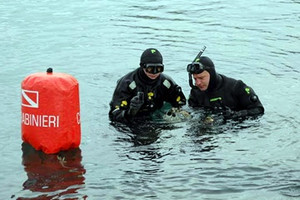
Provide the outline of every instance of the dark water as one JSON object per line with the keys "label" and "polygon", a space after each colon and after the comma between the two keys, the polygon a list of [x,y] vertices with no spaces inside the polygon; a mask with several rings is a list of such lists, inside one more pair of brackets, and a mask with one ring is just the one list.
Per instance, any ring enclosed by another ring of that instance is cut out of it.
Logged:
{"label": "dark water", "polygon": [[[0,153],[1,157],[0,190],[1,199],[186,199],[201,199],[205,200],[228,199],[298,199],[300,195],[299,109],[300,61],[300,2],[296,0],[239,1],[211,1],[207,2],[193,1],[150,1],[138,2],[129,0],[116,2],[106,1],[19,1],[14,0],[0,2],[0,99],[2,104],[0,108]],[[211,57],[215,64],[218,72],[242,80],[254,88],[265,107],[266,113],[260,118],[239,123],[217,123],[206,125],[198,117],[188,121],[175,123],[159,123],[149,122],[129,127],[112,125],[108,119],[109,102],[117,80],[126,73],[138,67],[139,58],[143,50],[150,47],[157,47],[164,56],[165,73],[171,76],[181,86],[187,97],[189,93],[188,77],[185,71],[186,66],[204,45],[208,46],[204,55]],[[76,77],[80,85],[82,140],[80,148],[57,155],[47,155],[34,151],[28,146],[22,144],[20,127],[21,123],[21,92],[20,83],[29,74],[46,70],[50,65],[55,71],[67,73]]]}

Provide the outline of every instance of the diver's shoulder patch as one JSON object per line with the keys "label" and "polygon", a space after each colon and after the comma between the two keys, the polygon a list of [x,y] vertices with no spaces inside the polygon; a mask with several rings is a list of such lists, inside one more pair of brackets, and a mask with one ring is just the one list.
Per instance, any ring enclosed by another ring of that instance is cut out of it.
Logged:
{"label": "diver's shoulder patch", "polygon": [[166,78],[163,82],[163,84],[166,88],[167,87],[168,90],[171,86],[170,80],[169,82]]}
{"label": "diver's shoulder patch", "polygon": [[133,81],[129,84],[129,88],[132,90],[134,90],[136,87],[136,83],[137,82]]}

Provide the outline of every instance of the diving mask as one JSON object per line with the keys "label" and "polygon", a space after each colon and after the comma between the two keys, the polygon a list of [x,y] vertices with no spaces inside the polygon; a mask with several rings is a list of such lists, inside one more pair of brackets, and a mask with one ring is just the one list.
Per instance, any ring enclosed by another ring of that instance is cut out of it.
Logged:
{"label": "diving mask", "polygon": [[147,73],[155,74],[160,73],[164,71],[164,65],[160,63],[147,63],[149,64],[144,64],[144,69],[145,69]]}
{"label": "diving mask", "polygon": [[201,73],[208,68],[206,67],[201,63],[199,62],[192,62],[192,63],[187,65],[187,72],[191,73],[192,74],[197,74]]}

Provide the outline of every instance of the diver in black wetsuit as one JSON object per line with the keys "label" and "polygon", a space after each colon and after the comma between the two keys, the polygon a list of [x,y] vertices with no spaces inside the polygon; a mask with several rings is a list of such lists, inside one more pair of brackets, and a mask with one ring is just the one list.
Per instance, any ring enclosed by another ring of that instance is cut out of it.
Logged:
{"label": "diver in black wetsuit", "polygon": [[163,106],[164,102],[169,102],[174,107],[180,107],[186,104],[186,99],[180,87],[168,76],[162,73],[164,69],[162,54],[156,48],[148,48],[142,54],[140,60],[140,67],[124,76],[117,82],[117,85],[110,103],[110,107],[109,116],[111,121],[127,122],[136,116],[148,116],[155,111]]}
{"label": "diver in black wetsuit", "polygon": [[[264,108],[259,99],[252,88],[246,85],[243,81],[234,79],[217,73],[215,70],[215,66],[210,58],[203,56],[201,56],[192,63],[188,65],[187,70],[189,72],[190,82],[190,86],[192,87],[188,101],[189,107],[200,107],[205,108],[209,110],[220,112],[223,114],[225,119],[237,119],[244,118],[248,116],[256,116],[264,113]],[[192,75],[195,82],[195,85],[193,84]]]}

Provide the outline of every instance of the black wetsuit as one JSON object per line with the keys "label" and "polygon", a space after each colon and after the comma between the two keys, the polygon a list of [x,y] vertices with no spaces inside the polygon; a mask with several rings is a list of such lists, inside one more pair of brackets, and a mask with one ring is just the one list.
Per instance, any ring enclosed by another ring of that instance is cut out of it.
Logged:
{"label": "black wetsuit", "polygon": [[249,116],[256,116],[264,113],[264,108],[259,99],[252,88],[248,86],[242,81],[227,77],[223,75],[217,74],[215,70],[214,65],[211,60],[207,57],[201,57],[200,62],[207,66],[206,70],[210,73],[210,80],[208,89],[206,91],[202,91],[195,86],[191,89],[190,94],[188,101],[189,106],[194,107],[200,107],[205,108],[209,110],[216,111],[220,111],[224,113],[225,117],[230,118],[237,118]]}
{"label": "black wetsuit", "polygon": [[142,68],[140,67],[121,78],[118,82],[111,101],[110,106],[109,116],[112,121],[117,121],[126,122],[132,118],[128,115],[128,111],[130,107],[130,100],[140,92],[144,92],[144,103],[139,111],[136,116],[149,116],[150,114],[163,106],[164,102],[168,102],[174,107],[178,107],[182,106],[186,104],[186,99],[181,89],[171,78],[164,74],[160,74],[160,75],[157,79],[153,80],[147,77]]}

